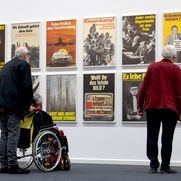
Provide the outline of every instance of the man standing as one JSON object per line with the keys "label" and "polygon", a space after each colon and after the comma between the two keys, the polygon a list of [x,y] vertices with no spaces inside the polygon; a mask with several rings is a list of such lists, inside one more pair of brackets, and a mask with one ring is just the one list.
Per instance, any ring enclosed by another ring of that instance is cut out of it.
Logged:
{"label": "man standing", "polygon": [[176,56],[176,51],[173,45],[168,45],[163,48],[162,55],[164,59],[159,62],[157,62],[150,64],[147,71],[141,87],[139,91],[138,100],[138,113],[140,116],[143,115],[143,109],[145,109],[147,118],[147,156],[150,161],[150,173],[157,173],[157,168],[159,167],[158,152],[158,139],[160,127],[162,123],[162,132],[161,141],[162,145],[161,150],[161,164],[160,173],[166,173],[171,174],[177,171],[170,168],[170,162],[172,150],[172,144],[174,132],[176,124],[181,112],[181,71],[179,67],[173,63]]}
{"label": "man standing", "polygon": [[27,47],[18,47],[15,52],[15,57],[11,61],[7,62],[3,68],[0,72],[0,124],[1,128],[0,149],[0,158],[1,168],[0,173],[4,173],[19,174],[29,173],[29,170],[21,170],[18,166],[17,161],[17,157],[16,153],[20,130],[20,120],[24,118],[25,113],[29,110],[32,100],[33,96],[32,82],[31,77],[31,71],[29,63],[29,53]]}

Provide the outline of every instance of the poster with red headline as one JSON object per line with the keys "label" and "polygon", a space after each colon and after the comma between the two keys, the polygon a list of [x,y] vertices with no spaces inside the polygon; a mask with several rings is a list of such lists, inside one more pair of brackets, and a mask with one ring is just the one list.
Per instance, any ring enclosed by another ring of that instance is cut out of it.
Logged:
{"label": "poster with red headline", "polygon": [[115,65],[115,52],[116,32],[116,18],[114,17],[106,17],[104,18],[94,18],[84,19],[84,23],[83,32],[84,30],[83,37],[83,65],[86,66],[111,66]]}
{"label": "poster with red headline", "polygon": [[58,21],[49,21],[45,24],[47,24],[46,30],[47,34],[46,41],[46,46],[47,50],[46,55],[47,53],[46,63],[47,67],[75,67],[76,63],[76,20],[62,20]]}

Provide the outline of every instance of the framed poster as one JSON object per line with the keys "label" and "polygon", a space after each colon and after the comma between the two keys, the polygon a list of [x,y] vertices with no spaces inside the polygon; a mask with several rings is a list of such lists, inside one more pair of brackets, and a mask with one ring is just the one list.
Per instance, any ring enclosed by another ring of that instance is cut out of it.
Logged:
{"label": "framed poster", "polygon": [[1,70],[5,63],[5,24],[0,24],[0,70]]}
{"label": "framed poster", "polygon": [[62,20],[60,21],[49,21],[48,20],[46,29],[47,33],[46,48],[47,46],[47,60],[46,58],[47,67],[70,67],[75,66],[76,62],[76,20]]}
{"label": "framed poster", "polygon": [[12,58],[15,54],[16,47],[17,48],[21,46],[25,46],[29,50],[30,56],[30,64],[31,68],[39,68],[39,64],[40,54],[39,55],[40,49],[40,23],[38,22],[33,22],[29,23],[20,23],[12,24],[11,27],[11,39],[12,43],[11,48],[11,54]]}
{"label": "framed poster", "polygon": [[141,84],[145,75],[145,72],[125,72],[127,73],[122,73],[123,88],[122,105],[122,122],[128,122],[132,123],[137,122],[145,122],[146,120],[145,114],[143,117],[142,117],[137,114],[137,101],[138,91]]}
{"label": "framed poster", "polygon": [[66,122],[76,121],[76,75],[71,74],[69,75],[47,75],[47,102],[46,100],[47,106],[47,111],[52,117],[53,121]]}
{"label": "framed poster", "polygon": [[174,13],[165,13],[164,16],[164,46],[168,44],[173,45],[175,46],[177,53],[176,60],[175,58],[175,63],[181,63],[181,12],[176,12]]}
{"label": "framed poster", "polygon": [[156,15],[154,14],[150,14],[148,15],[143,15],[127,16],[123,16],[122,19],[122,65],[126,65],[145,64],[149,64],[155,61],[155,23]]}
{"label": "framed poster", "polygon": [[115,51],[116,31],[116,21],[115,17],[108,17],[106,18],[96,18],[84,19],[84,27],[83,40],[84,38],[83,47],[83,65],[86,66],[106,66],[115,65]]}
{"label": "framed poster", "polygon": [[100,123],[105,121],[112,122],[114,119],[114,79],[115,75],[112,73],[105,74],[101,73],[102,74],[84,74],[84,94],[83,101],[84,99],[83,109],[84,113],[83,117],[84,121],[93,121],[98,122]]}

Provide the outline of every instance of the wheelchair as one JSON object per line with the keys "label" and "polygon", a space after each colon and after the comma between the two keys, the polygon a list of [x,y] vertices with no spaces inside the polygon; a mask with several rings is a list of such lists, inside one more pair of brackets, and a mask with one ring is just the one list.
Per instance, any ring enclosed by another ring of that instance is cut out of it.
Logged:
{"label": "wheelchair", "polygon": [[[54,170],[70,170],[71,166],[71,162],[69,158],[68,151],[69,151],[67,138],[64,134],[64,131],[59,129],[55,124],[53,126],[47,125],[41,126],[41,128],[35,136],[34,134],[34,140],[33,137],[33,130],[35,122],[33,121],[34,117],[36,114],[40,114],[41,119],[42,117],[42,112],[40,111],[33,111],[32,113],[25,117],[25,118],[21,125],[20,135],[17,152],[17,158],[18,164],[21,169],[26,169],[31,166],[32,163],[34,162],[37,168],[42,171],[44,172],[48,172]],[[48,115],[45,111],[44,113]]]}

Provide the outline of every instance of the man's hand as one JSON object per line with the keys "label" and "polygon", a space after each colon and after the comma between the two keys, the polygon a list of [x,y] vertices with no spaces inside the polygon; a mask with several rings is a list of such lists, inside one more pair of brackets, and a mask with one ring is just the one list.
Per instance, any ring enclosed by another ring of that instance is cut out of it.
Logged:
{"label": "man's hand", "polygon": [[143,108],[138,108],[137,113],[139,116],[143,116]]}

